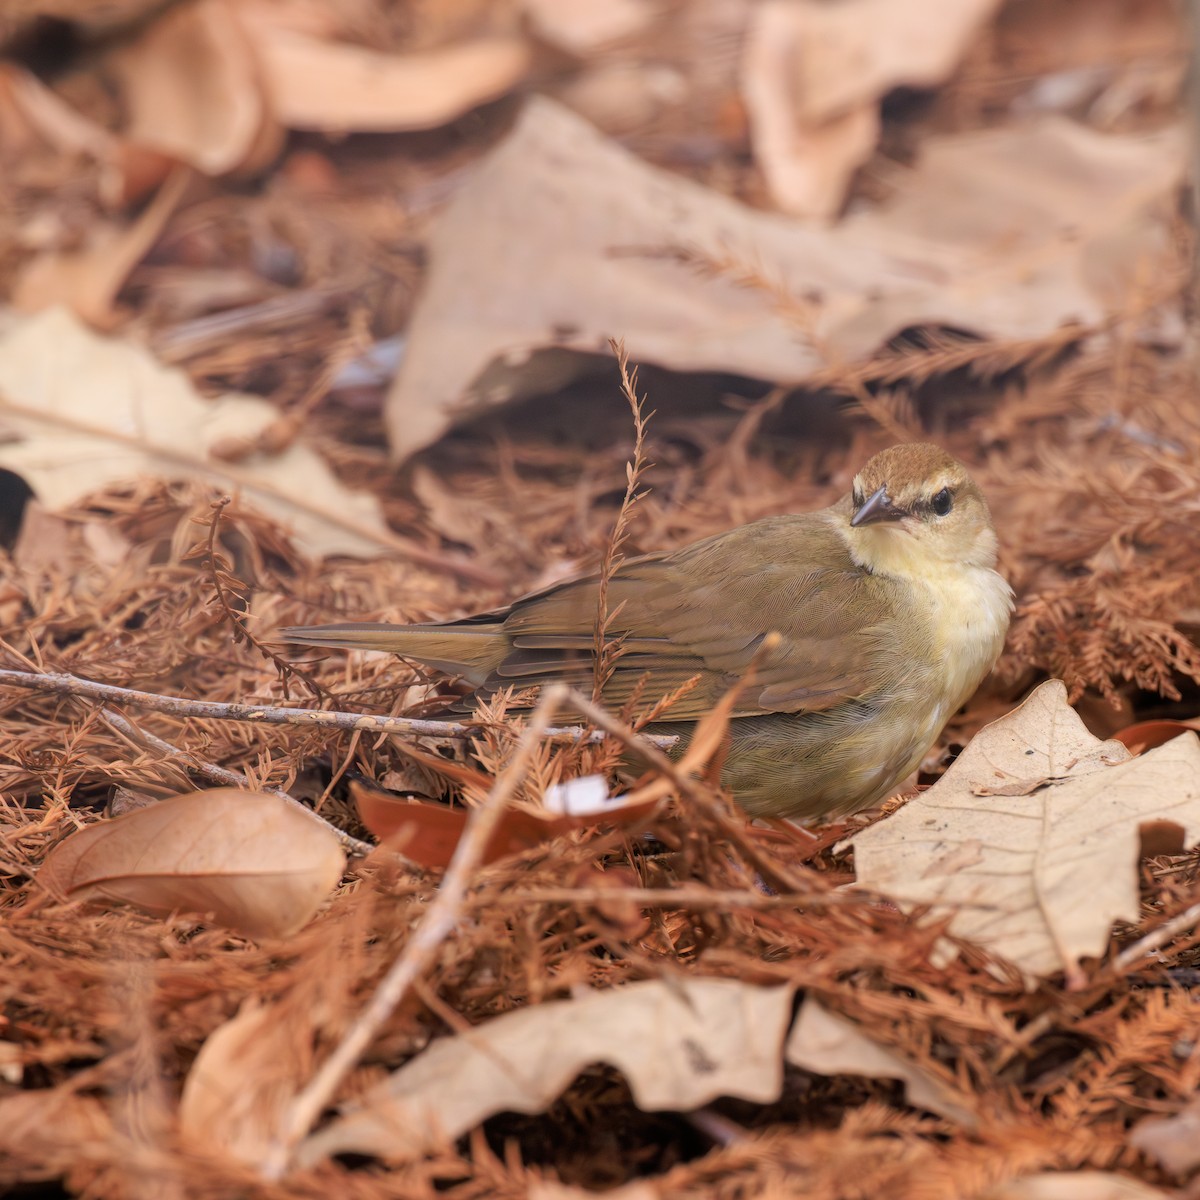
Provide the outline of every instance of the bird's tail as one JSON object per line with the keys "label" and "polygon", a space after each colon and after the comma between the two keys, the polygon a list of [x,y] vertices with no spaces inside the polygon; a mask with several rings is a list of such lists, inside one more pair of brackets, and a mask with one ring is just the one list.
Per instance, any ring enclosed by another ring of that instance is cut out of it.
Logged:
{"label": "bird's tail", "polygon": [[499,624],[445,625],[401,625],[381,623],[343,623],[326,625],[284,628],[279,631],[279,638],[291,643],[319,647],[385,651],[429,665],[449,674],[461,676],[475,686],[480,686],[501,662],[510,648]]}

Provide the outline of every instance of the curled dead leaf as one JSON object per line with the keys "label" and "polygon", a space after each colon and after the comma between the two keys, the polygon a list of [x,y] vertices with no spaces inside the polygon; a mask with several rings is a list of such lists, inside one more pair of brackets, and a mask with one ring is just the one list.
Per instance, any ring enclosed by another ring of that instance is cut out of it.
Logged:
{"label": "curled dead leaf", "polygon": [[297,1021],[292,1029],[281,1024],[277,1008],[249,998],[235,1016],[208,1035],[185,1080],[179,1108],[179,1128],[186,1137],[202,1145],[214,1147],[240,1161],[259,1167],[265,1161],[278,1135],[283,1113],[311,1068],[311,1032]]}
{"label": "curled dead leaf", "polygon": [[813,0],[765,0],[753,9],[744,49],[742,88],[750,119],[753,147],[776,203],[787,212],[810,217],[830,217],[841,207],[853,172],[873,153],[881,125],[879,107],[882,96],[899,85],[927,87],[947,78],[969,46],[974,34],[998,4],[998,0],[926,0],[920,5],[898,5],[889,0],[847,0],[835,5]]}
{"label": "curled dead leaf", "polygon": [[[397,795],[356,779],[350,781],[349,790],[361,822],[375,837],[406,858],[427,867],[447,867],[467,824],[471,809]],[[511,808],[503,814],[484,851],[482,861],[486,864],[549,842],[562,834],[601,823],[622,827],[645,820],[658,805],[658,795],[645,798],[630,797],[626,802],[606,805],[603,812],[567,815]],[[439,764],[422,756],[419,760],[439,770]]]}
{"label": "curled dead leaf", "polygon": [[278,796],[223,787],[173,797],[118,818],[94,824],[69,836],[48,854],[36,878],[55,898],[127,902],[151,914],[164,915],[179,911],[213,915],[218,922],[254,937],[284,937],[302,927],[315,914],[343,873],[346,859],[333,832]]}
{"label": "curled dead leaf", "polygon": [[131,41],[120,43],[105,57],[105,69],[120,91],[129,118],[122,137],[131,144],[152,148],[209,175],[256,171],[270,162],[283,143],[283,132],[265,105],[254,44],[237,16],[237,6],[226,0],[199,0],[191,4],[169,7]]}
{"label": "curled dead leaf", "polygon": [[274,25],[266,10],[259,10],[251,25],[272,111],[281,122],[291,128],[334,132],[418,130],[437,127],[510,90],[525,76],[532,62],[532,50],[526,38],[500,35],[413,54],[388,54],[355,45],[320,39]]}
{"label": "curled dead leaf", "polygon": [[67,306],[94,328],[104,330],[114,327],[121,318],[114,301],[129,275],[157,241],[181,199],[189,181],[187,168],[177,168],[136,220],[128,226],[98,222],[86,249],[65,254],[47,253],[37,256],[20,272],[14,284],[12,302],[16,310],[31,313],[60,304]]}
{"label": "curled dead leaf", "polygon": [[311,1165],[341,1152],[369,1154],[392,1162],[416,1158],[463,1134],[497,1111],[537,1113],[548,1107],[584,1066],[601,1061],[617,1067],[628,1081],[636,1103],[643,1111],[690,1110],[726,1094],[766,1104],[778,1098],[782,1085],[782,1045],[791,1009],[790,987],[756,988],[735,980],[683,978],[668,981],[646,981],[513,1011],[460,1035],[439,1040],[359,1100],[341,1116],[300,1145],[300,1165]]}
{"label": "curled dead leaf", "polygon": [[1155,719],[1135,723],[1117,731],[1112,735],[1113,739],[1127,747],[1132,754],[1138,754],[1161,745],[1189,731],[1200,732],[1200,720],[1184,720]]}

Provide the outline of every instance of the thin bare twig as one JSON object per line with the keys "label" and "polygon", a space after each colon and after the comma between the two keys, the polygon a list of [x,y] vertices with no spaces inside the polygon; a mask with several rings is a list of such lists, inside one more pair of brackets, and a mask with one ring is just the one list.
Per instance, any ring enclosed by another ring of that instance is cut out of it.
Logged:
{"label": "thin bare twig", "polygon": [[[700,885],[682,885],[668,888],[586,888],[546,887],[527,890],[509,889],[481,898],[481,903],[506,905],[546,903],[581,904],[630,902],[642,907],[697,910],[712,909],[723,911],[739,908],[761,910],[813,907],[813,892],[782,894],[741,890],[722,890]],[[876,898],[858,891],[816,897],[819,904],[876,905]]]}
{"label": "thin bare twig", "polygon": [[1200,903],[1196,903],[1155,928],[1115,956],[1111,964],[1111,969],[1116,972],[1123,973],[1147,956],[1179,935],[1195,928],[1200,921]]}
{"label": "thin bare twig", "polygon": [[338,1087],[409,990],[433,960],[443,941],[452,931],[460,918],[468,887],[483,858],[483,854],[511,798],[524,777],[531,760],[546,735],[551,717],[561,708],[569,689],[556,683],[544,691],[513,756],[482,804],[472,811],[434,900],[402,951],[377,988],[363,1012],[312,1079],[289,1106],[276,1141],[264,1163],[264,1176],[277,1181],[287,1172],[294,1150],[331,1100]]}
{"label": "thin bare twig", "polygon": [[[122,704],[184,717],[241,721],[252,723],[327,727],[345,730],[449,738],[470,738],[478,735],[482,725],[344,712],[191,700],[98,683],[65,673],[36,673],[0,669],[0,684],[59,694],[87,697],[105,703]],[[597,742],[605,735],[578,727],[554,727],[544,730],[544,736],[552,740]],[[671,749],[679,740],[674,736],[655,736],[642,739],[656,747]]]}
{"label": "thin bare twig", "polygon": [[[100,714],[109,724],[126,736],[174,759],[184,760],[181,764],[186,771],[220,785],[243,789],[251,788],[250,780],[240,773],[203,760],[155,735],[138,727],[121,715],[105,707]],[[285,791],[269,787],[257,787],[253,789],[278,796],[310,818],[314,819],[333,832],[346,852],[357,857],[365,857],[376,849],[374,845],[355,838],[335,826]]]}
{"label": "thin bare twig", "polygon": [[232,502],[232,497],[224,496],[211,503],[212,514],[208,522],[208,532],[204,543],[194,548],[183,556],[183,562],[198,557],[207,569],[214,591],[216,603],[230,625],[234,643],[245,642],[257,650],[262,657],[274,665],[279,675],[285,700],[290,699],[289,680],[294,676],[305,684],[318,702],[331,695],[313,676],[295,663],[274,652],[251,631],[247,624],[245,613],[234,608],[233,597],[235,587],[245,587],[232,573],[231,566],[218,549],[217,536],[224,511]]}
{"label": "thin bare twig", "polygon": [[637,368],[630,369],[628,357],[623,341],[612,339],[610,345],[617,357],[622,391],[631,409],[635,433],[633,453],[626,465],[626,489],[612,530],[608,539],[600,568],[593,638],[593,680],[592,699],[599,703],[604,688],[610,679],[622,654],[623,635],[611,639],[609,631],[624,605],[611,612],[608,606],[608,594],[611,580],[623,561],[621,549],[628,537],[630,520],[634,508],[646,492],[640,489],[641,476],[649,464],[645,457],[645,434],[648,421],[653,414],[643,414],[643,399],[637,395]]}

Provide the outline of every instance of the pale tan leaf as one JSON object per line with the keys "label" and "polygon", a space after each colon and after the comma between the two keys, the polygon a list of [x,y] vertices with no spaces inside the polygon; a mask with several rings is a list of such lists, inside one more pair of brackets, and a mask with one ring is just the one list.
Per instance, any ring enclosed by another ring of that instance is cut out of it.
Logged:
{"label": "pale tan leaf", "polygon": [[498,1111],[537,1113],[548,1107],[585,1065],[602,1062],[618,1068],[628,1081],[636,1103],[644,1111],[691,1110],[725,1094],[766,1104],[778,1098],[782,1085],[782,1046],[791,1006],[791,988],[756,988],[733,980],[679,978],[668,982],[648,981],[525,1008],[497,1018],[462,1035],[440,1039],[301,1146],[300,1161],[310,1165],[336,1153],[364,1153],[395,1162],[416,1157],[473,1128]]}
{"label": "pale tan leaf", "polygon": [[131,41],[119,43],[104,59],[104,69],[119,88],[128,119],[123,136],[130,142],[155,149],[212,176],[263,165],[279,147],[283,136],[265,106],[254,50],[230,0],[199,0],[190,4],[169,7]]}
{"label": "pale tan leaf", "polygon": [[1170,1194],[1132,1178],[1098,1170],[1044,1172],[1026,1176],[1007,1182],[980,1194],[980,1200],[1168,1200]]}
{"label": "pale tan leaf", "polygon": [[828,1011],[813,998],[807,997],[786,1043],[785,1058],[790,1064],[827,1076],[846,1074],[902,1081],[910,1104],[939,1114],[967,1128],[974,1128],[978,1119],[952,1087],[893,1050],[878,1043],[854,1023]]}
{"label": "pale tan leaf", "polygon": [[279,1135],[283,1115],[311,1068],[311,1032],[301,1023],[295,1034],[307,1044],[307,1052],[289,1044],[289,1029],[281,1025],[278,1009],[252,998],[245,1001],[236,1015],[208,1035],[185,1080],[179,1108],[180,1131],[190,1139],[254,1166],[262,1166]]}
{"label": "pale tan leaf", "polygon": [[278,120],[292,128],[333,132],[414,130],[438,127],[509,91],[527,74],[532,62],[532,50],[525,37],[494,36],[410,54],[388,54],[360,46],[310,37],[270,22],[268,9],[259,8],[247,14],[271,109]]}
{"label": "pale tan leaf", "polygon": [[929,87],[949,77],[999,0],[924,0],[919,4],[897,4],[890,0],[844,0],[836,5],[819,0],[765,0],[753,9],[746,37],[741,75],[754,152],[776,204],[786,212],[808,217],[831,217],[840,209],[854,171],[873,154],[881,125],[880,102],[885,94],[898,86]]}
{"label": "pale tan leaf", "polygon": [[561,49],[578,56],[585,56],[612,42],[633,36],[643,31],[657,15],[648,0],[519,0],[539,36]]}
{"label": "pale tan leaf", "polygon": [[157,916],[177,911],[212,914],[219,923],[256,937],[284,937],[308,923],[344,872],[345,858],[334,832],[277,796],[224,787],[177,796],[117,818],[91,825],[69,836],[51,850],[38,874],[39,883],[61,899],[124,901]]}
{"label": "pale tan leaf", "polygon": [[1195,1100],[1173,1116],[1147,1117],[1137,1123],[1129,1134],[1129,1143],[1173,1176],[1184,1177],[1200,1168],[1200,1100]]}
{"label": "pale tan leaf", "polygon": [[1186,845],[1200,837],[1200,739],[1190,732],[1133,760],[1122,745],[1093,738],[1067,703],[1065,687],[1056,680],[1041,685],[1021,707],[981,731],[940,781],[890,816],[852,838],[858,882],[906,906],[930,906],[933,917],[950,917],[949,932],[974,941],[1016,964],[1028,979],[1064,969],[1077,980],[1079,959],[1103,954],[1113,921],[1138,919],[1137,866],[1141,825],[1166,820],[1180,828]]}
{"label": "pale tan leaf", "polygon": [[765,0],[753,8],[743,53],[741,90],[746,104],[754,153],[777,207],[798,216],[825,218],[834,216],[842,206],[853,174],[874,152],[881,126],[880,103],[886,93],[899,86],[930,87],[948,77],[1000,0],[924,0],[919,4],[897,4],[892,0],[843,0],[835,5],[818,0]]}
{"label": "pale tan leaf", "polygon": [[[1183,164],[1177,134],[1111,138],[1054,118],[1015,129],[924,140],[920,159],[890,202],[830,229],[812,227],[747,208],[711,190],[645,164],[553,101],[532,98],[510,136],[483,160],[440,217],[430,239],[430,271],[412,319],[408,349],[388,398],[386,416],[392,448],[401,459],[436,440],[454,421],[545,387],[543,361],[573,350],[605,354],[613,330],[622,332],[632,358],[678,370],[721,371],[790,382],[870,356],[903,328],[924,324],[949,326],[987,337],[1029,338],[1048,335],[1073,322],[1093,326],[1116,306],[1116,283],[1150,275],[1168,260],[1166,216]],[[733,276],[754,269],[806,301],[803,322],[770,287],[745,287]],[[732,277],[698,278],[697,268],[671,251],[684,246],[705,262],[732,264]]]}
{"label": "pale tan leaf", "polygon": [[231,440],[251,441],[279,417],[277,409],[265,400],[232,394],[209,402],[198,396],[182,371],[162,367],[147,351],[130,342],[96,336],[63,309],[52,309],[16,323],[0,334],[0,423],[7,434],[0,442],[0,465],[24,478],[47,510],[67,508],[98,489],[142,476],[202,480],[231,491],[281,522],[312,555],[377,555],[390,536],[374,496],[344,488],[315,452],[297,443],[278,454],[253,453],[235,464],[222,460],[213,452]]}

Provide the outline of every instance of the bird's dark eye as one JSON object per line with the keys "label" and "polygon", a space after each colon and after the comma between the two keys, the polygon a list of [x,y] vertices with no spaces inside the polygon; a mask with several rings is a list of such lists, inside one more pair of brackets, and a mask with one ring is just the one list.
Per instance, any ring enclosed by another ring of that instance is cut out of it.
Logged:
{"label": "bird's dark eye", "polygon": [[952,508],[953,504],[953,498],[949,488],[943,488],[933,496],[931,503],[932,510],[937,516],[942,517],[948,515]]}

